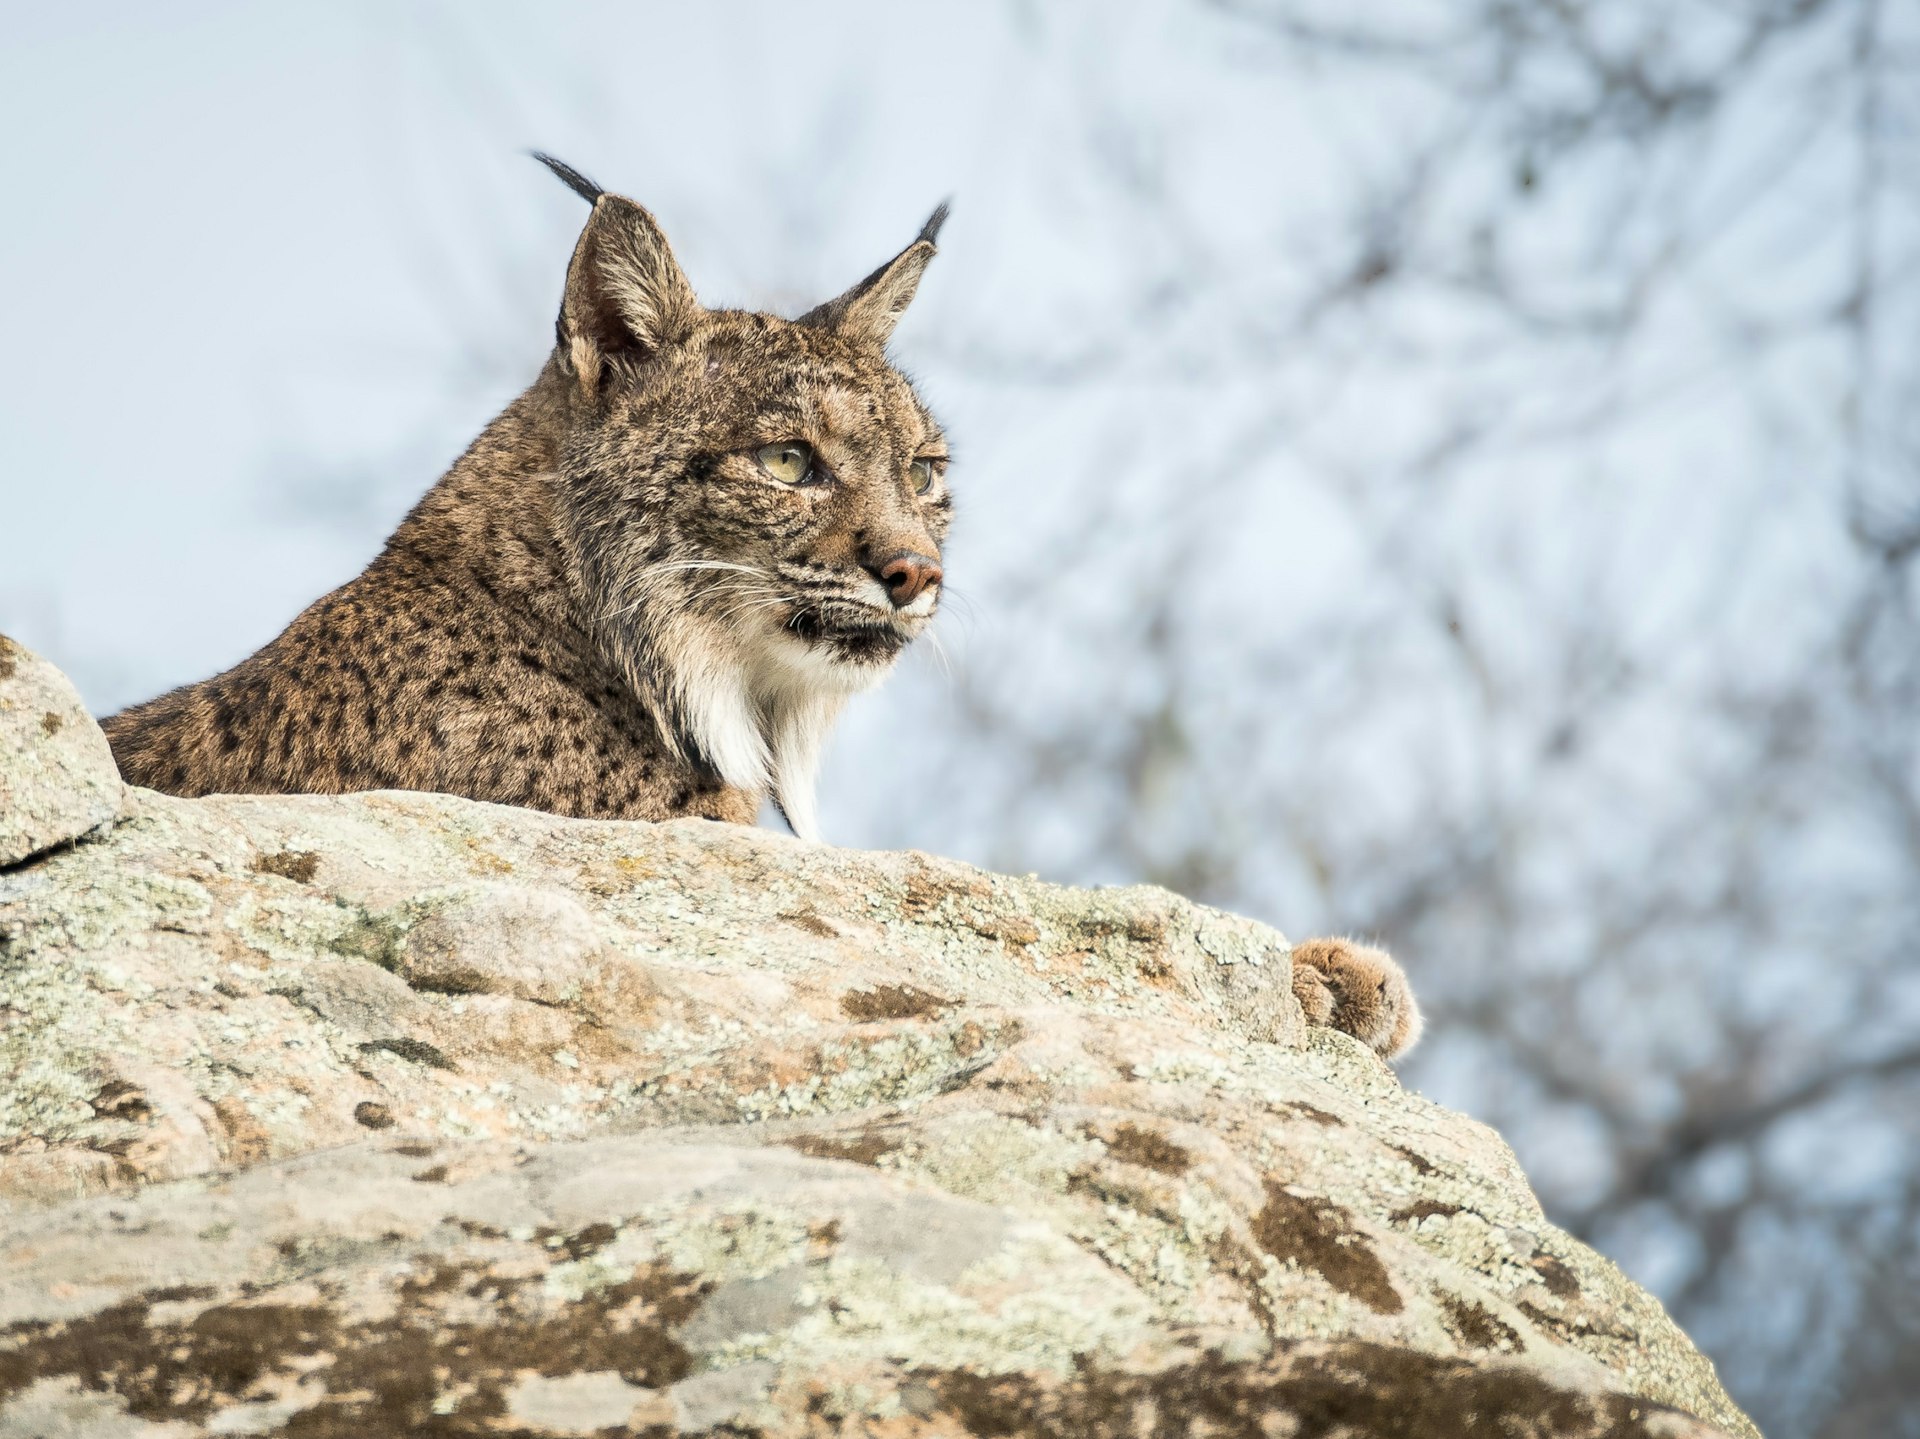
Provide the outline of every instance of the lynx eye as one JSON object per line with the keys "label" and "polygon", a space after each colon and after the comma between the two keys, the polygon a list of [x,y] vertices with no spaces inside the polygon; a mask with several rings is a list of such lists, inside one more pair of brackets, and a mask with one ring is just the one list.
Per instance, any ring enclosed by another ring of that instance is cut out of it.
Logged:
{"label": "lynx eye", "polygon": [[932,489],[936,476],[936,460],[929,458],[915,459],[910,468],[910,478],[914,492],[918,495],[925,495]]}
{"label": "lynx eye", "polygon": [[782,441],[761,447],[756,453],[758,461],[771,477],[784,484],[797,486],[808,482],[815,472],[813,452],[809,446],[799,441]]}

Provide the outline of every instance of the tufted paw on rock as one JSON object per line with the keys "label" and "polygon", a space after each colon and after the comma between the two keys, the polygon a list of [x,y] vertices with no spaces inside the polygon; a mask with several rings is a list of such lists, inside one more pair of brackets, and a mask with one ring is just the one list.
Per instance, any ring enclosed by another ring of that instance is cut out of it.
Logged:
{"label": "tufted paw on rock", "polygon": [[1310,1023],[1340,1029],[1385,1057],[1392,1058],[1410,1051],[1421,1035],[1424,1020],[1402,968],[1385,951],[1344,938],[1316,938],[1293,945],[1293,989]]}

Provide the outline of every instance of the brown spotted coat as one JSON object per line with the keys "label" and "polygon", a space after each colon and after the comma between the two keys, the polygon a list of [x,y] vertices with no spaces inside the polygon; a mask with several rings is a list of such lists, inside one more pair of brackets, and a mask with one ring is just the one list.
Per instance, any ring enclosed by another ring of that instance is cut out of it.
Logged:
{"label": "brown spotted coat", "polygon": [[[410,513],[365,572],[307,608],[271,643],[229,671],[116,714],[104,726],[126,779],[174,794],[430,790],[584,817],[656,819],[686,814],[749,823],[770,793],[802,834],[814,832],[812,778],[821,742],[845,698],[876,681],[932,617],[950,508],[943,431],[883,350],[932,253],[944,206],[913,244],[850,291],[797,320],[700,306],[651,215],[549,161],[594,207],[569,268],[554,350],[537,381],[496,419]],[[815,461],[801,483],[785,483],[762,462],[764,446],[801,441]],[[881,570],[906,555],[927,587],[903,607]]]}

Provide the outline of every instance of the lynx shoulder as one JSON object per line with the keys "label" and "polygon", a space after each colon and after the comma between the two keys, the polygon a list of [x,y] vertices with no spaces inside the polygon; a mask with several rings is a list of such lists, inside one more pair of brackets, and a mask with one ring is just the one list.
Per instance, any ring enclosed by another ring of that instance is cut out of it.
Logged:
{"label": "lynx shoulder", "polygon": [[937,611],[950,506],[944,432],[884,350],[934,251],[944,205],[908,247],[843,294],[794,319],[702,307],[651,214],[543,155],[541,159],[593,206],[567,271],[554,348],[539,376],[417,504],[366,571],[303,611],[278,638],[229,671],[121,712],[104,725],[127,780],[174,794],[432,790],[577,816],[655,819],[690,814],[750,823],[769,794],[802,836],[817,835],[813,782],[823,741],[847,698],[877,683]]}

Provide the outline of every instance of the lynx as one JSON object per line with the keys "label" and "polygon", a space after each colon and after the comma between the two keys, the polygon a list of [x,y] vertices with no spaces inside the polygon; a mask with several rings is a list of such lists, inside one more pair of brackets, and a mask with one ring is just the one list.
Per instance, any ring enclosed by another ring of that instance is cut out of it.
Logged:
{"label": "lynx", "polygon": [[[410,513],[365,572],[304,610],[275,640],[229,671],[113,715],[103,725],[127,781],[177,795],[424,789],[581,817],[652,821],[685,815],[750,824],[769,797],[802,839],[819,837],[814,782],[824,740],[847,699],[879,682],[938,611],[951,503],[945,433],[884,350],[936,250],[944,204],[907,247],[844,293],[795,319],[701,306],[652,214],[548,156],[537,157],[593,207],[568,267],[553,349],[535,383],[496,418]],[[1342,940],[1315,940],[1296,948],[1292,984],[1307,1013],[1391,1055],[1417,1038],[1420,1015],[1400,970],[1384,953]]]}
{"label": "lynx", "polygon": [[593,207],[568,269],[553,351],[537,381],[489,426],[402,523],[367,571],[302,612],[278,638],[230,671],[124,711],[104,725],[126,778],[174,794],[428,789],[577,816],[650,820],[685,814],[750,823],[769,792],[798,835],[818,836],[813,783],[824,738],[848,698],[878,682],[937,612],[951,502],[943,430],[883,350],[932,257],[947,208],[937,209],[910,245],[843,294],[796,319],[701,307],[653,216],[554,159],[539,157]]}

